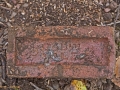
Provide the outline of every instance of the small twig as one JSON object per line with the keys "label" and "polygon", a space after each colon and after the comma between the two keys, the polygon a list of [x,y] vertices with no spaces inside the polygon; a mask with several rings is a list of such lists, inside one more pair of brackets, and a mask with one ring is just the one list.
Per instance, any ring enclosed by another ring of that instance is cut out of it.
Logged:
{"label": "small twig", "polygon": [[4,61],[6,61],[5,57],[1,54],[0,53],[0,57],[2,65],[2,79],[4,79],[5,81],[6,77],[6,62]]}
{"label": "small twig", "polygon": [[1,79],[2,83],[3,83],[7,85],[7,83],[2,77]]}
{"label": "small twig", "polygon": [[54,90],[52,87],[47,85],[47,86],[50,90]]}
{"label": "small twig", "polygon": [[34,87],[35,89],[36,90],[44,90],[40,88],[31,82],[30,81],[30,85]]}
{"label": "small twig", "polygon": [[5,0],[3,0],[10,9],[12,6],[12,5]]}
{"label": "small twig", "polygon": [[4,90],[9,89],[15,89],[16,90],[17,87],[17,90],[21,87],[19,86],[8,86],[10,87],[4,86],[0,86],[0,89],[6,89]]}
{"label": "small twig", "polygon": [[0,25],[4,26],[5,27],[7,26],[3,23],[1,22],[0,21]]}
{"label": "small twig", "polygon": [[101,21],[101,26],[106,26],[102,23]]}
{"label": "small twig", "polygon": [[95,4],[103,9],[104,8],[102,4],[99,3],[94,0],[93,1]]}
{"label": "small twig", "polygon": [[116,22],[120,14],[120,3],[117,9],[117,13],[116,17],[114,21],[114,29],[116,26]]}
{"label": "small twig", "polygon": [[39,23],[40,22],[41,23],[43,21],[34,21],[30,23]]}
{"label": "small twig", "polygon": [[0,8],[11,11],[11,9],[0,5]]}
{"label": "small twig", "polygon": [[[112,22],[106,25],[112,25],[116,23]],[[120,23],[120,21],[117,21],[116,24]]]}

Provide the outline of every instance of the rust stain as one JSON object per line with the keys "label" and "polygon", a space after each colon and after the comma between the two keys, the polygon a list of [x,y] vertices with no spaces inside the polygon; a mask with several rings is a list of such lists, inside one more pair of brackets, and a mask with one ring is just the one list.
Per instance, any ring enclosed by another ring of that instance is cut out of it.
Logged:
{"label": "rust stain", "polygon": [[70,63],[83,64],[96,65],[107,65],[108,63],[108,58],[107,49],[108,43],[106,38],[101,39],[91,38],[88,39],[88,38],[68,38],[52,38],[45,40],[32,39],[24,38],[18,38],[20,39],[15,39],[17,40],[16,43],[16,64],[19,65],[24,65],[41,64],[47,64],[47,63],[51,65],[57,63],[55,62],[62,63]]}
{"label": "rust stain", "polygon": [[14,29],[8,33],[11,35],[12,33],[12,40],[11,38],[8,40],[10,44],[9,43],[7,54],[8,61],[7,66],[7,72],[9,76],[14,77],[24,77],[22,78],[29,77],[39,77],[37,78],[46,77],[62,77],[83,78],[110,78],[113,76],[113,72],[115,65],[115,48],[113,34],[113,28],[109,27],[97,27],[93,26],[87,27],[83,27],[63,26],[53,26],[49,27],[39,27],[35,29],[26,27],[24,29],[19,27],[14,33]]}

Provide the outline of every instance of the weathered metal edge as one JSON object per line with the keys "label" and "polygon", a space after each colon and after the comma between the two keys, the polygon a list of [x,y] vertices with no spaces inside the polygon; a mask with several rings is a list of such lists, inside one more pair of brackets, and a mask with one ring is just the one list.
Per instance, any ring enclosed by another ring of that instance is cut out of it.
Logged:
{"label": "weathered metal edge", "polygon": [[[106,77],[107,78],[112,78],[115,64],[115,53],[114,40],[114,34],[113,36],[114,32],[113,34],[113,28],[107,27],[102,27],[103,28],[106,30],[110,30],[107,32],[111,32],[108,34],[112,35],[112,37],[108,37],[109,42],[112,47],[113,45],[112,50],[112,52],[110,52],[110,62],[108,67],[106,67],[109,73]],[[15,49],[14,51],[15,46],[14,44],[15,40],[13,39],[17,36],[14,36],[12,33],[16,33],[14,34],[16,35],[17,29],[15,32],[15,29],[11,29],[13,32],[9,34],[9,36],[12,36],[10,40],[9,38],[8,41],[9,43],[9,39],[11,43],[10,42],[8,48],[10,45],[14,48],[12,49],[13,51],[8,53],[7,54],[9,61],[10,59],[12,60],[7,63],[11,62],[11,65],[7,64],[9,65],[6,67],[10,67],[15,65],[14,60],[13,62],[14,58],[15,58],[13,53],[15,53]],[[92,28],[88,30],[93,30],[93,28],[96,28],[94,27],[86,27],[88,28]],[[98,29],[95,30],[99,30],[98,31],[102,29],[100,29],[101,27],[95,27]],[[14,75],[9,75],[7,76],[11,76],[15,77]],[[104,35],[106,34],[105,31],[103,36],[106,37]],[[97,38],[102,38],[102,36],[101,36]],[[26,67],[22,67],[20,68],[24,68]],[[17,77],[21,77],[21,76],[17,76]],[[24,76],[22,76],[22,77],[26,77]],[[97,77],[100,78],[102,77]],[[92,78],[91,76],[90,78]],[[8,70],[7,71],[8,73]]]}

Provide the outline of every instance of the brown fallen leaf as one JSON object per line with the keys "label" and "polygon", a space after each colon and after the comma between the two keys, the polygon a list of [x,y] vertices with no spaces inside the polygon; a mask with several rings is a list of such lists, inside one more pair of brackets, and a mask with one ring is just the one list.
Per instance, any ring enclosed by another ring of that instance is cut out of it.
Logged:
{"label": "brown fallen leaf", "polygon": [[120,76],[120,55],[116,60],[115,72],[116,78],[119,78]]}
{"label": "brown fallen leaf", "polygon": [[112,80],[112,82],[116,85],[120,87],[120,55],[117,59],[116,57],[116,62],[115,71],[115,75],[116,75]]}
{"label": "brown fallen leaf", "polygon": [[120,78],[114,78],[111,80],[116,86],[120,87]]}

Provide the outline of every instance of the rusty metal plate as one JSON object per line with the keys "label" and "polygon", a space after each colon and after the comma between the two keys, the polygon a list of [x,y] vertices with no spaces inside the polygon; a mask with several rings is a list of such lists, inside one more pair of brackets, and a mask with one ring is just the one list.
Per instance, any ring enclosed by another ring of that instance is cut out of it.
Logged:
{"label": "rusty metal plate", "polygon": [[109,27],[98,27],[94,26],[88,27],[78,27],[60,26],[42,27],[38,27],[34,29],[33,27],[26,27],[22,28],[17,26],[16,28],[11,28],[9,31],[9,36],[8,41],[9,43],[7,53],[7,72],[8,76],[15,77],[23,77],[21,78],[30,77],[36,77],[40,78],[51,77],[57,77],[78,78],[110,78],[113,76],[113,72],[115,64],[115,49],[113,32],[113,28]]}

